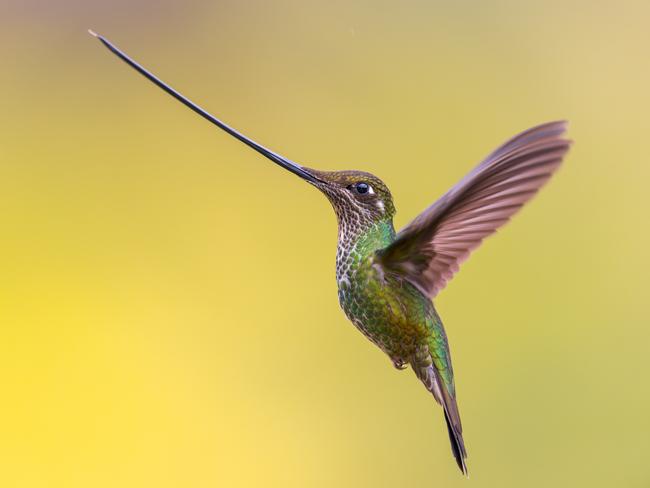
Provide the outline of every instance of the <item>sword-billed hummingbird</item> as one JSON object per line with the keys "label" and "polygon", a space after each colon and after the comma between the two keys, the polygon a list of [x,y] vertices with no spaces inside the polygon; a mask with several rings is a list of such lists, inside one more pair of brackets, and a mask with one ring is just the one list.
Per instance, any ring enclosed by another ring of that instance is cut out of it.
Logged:
{"label": "sword-billed hummingbird", "polygon": [[340,305],[348,318],[365,336],[387,354],[396,368],[403,369],[409,365],[438,403],[442,405],[454,457],[463,474],[467,474],[466,459],[449,346],[442,322],[431,301],[458,270],[459,266],[482,241],[503,225],[545,184],[561,163],[571,143],[563,138],[567,122],[551,122],[534,127],[512,138],[489,155],[464,178],[399,232],[395,232],[392,220],[396,210],[388,187],[377,176],[361,171],[320,171],[302,166],[260,145],[224,123],[182,95],[134,61],[103,37],[89,31],[111,51],[148,79],[205,118],[282,167],[297,175],[321,191],[333,206],[338,222],[338,245],[336,257],[336,275]]}

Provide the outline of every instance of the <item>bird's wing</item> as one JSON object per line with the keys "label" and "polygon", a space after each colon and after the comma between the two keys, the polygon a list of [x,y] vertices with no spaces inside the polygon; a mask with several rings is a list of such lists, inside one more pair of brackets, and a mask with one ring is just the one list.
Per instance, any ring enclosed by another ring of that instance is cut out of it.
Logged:
{"label": "bird's wing", "polygon": [[570,146],[570,141],[563,138],[567,122],[559,121],[544,124],[530,129],[512,138],[492,153],[457,184],[398,233],[394,242],[378,253],[378,261],[386,270],[403,276],[425,294],[433,298],[457,272],[460,265],[481,242],[509,220],[548,180],[561,163]]}

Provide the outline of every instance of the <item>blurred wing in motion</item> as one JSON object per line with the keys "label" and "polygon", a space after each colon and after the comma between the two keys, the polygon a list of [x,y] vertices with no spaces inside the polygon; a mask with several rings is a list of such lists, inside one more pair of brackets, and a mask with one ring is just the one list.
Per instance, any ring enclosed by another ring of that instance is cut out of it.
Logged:
{"label": "blurred wing in motion", "polygon": [[433,298],[457,272],[460,265],[481,242],[509,220],[548,180],[561,163],[570,146],[570,141],[563,138],[566,128],[566,121],[547,123],[530,129],[512,138],[492,153],[457,184],[398,233],[395,241],[378,253],[378,260],[386,271],[402,275],[425,294]]}

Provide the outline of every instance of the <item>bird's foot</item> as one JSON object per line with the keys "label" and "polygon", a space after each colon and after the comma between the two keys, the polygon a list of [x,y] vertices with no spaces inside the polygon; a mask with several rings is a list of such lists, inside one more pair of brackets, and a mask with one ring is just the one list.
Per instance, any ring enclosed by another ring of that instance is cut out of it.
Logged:
{"label": "bird's foot", "polygon": [[403,360],[399,359],[392,359],[393,364],[395,368],[399,370],[403,370],[407,368],[407,366],[405,362]]}

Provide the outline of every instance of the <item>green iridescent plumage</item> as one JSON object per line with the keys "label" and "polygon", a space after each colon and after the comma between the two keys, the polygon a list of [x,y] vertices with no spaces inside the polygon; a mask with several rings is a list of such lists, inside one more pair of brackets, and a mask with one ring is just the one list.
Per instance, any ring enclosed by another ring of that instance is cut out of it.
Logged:
{"label": "green iridescent plumage", "polygon": [[323,192],[332,204],[338,219],[338,243],[336,275],[339,289],[339,301],[347,316],[360,331],[387,354],[398,369],[409,366],[443,408],[454,456],[462,471],[467,474],[466,457],[448,341],[441,321],[431,301],[459,269],[460,265],[481,242],[509,220],[546,182],[561,163],[570,143],[563,138],[566,123],[553,122],[535,127],[516,136],[498,148],[456,185],[396,235],[392,221],[395,210],[391,194],[383,182],[371,174],[359,171],[324,172],[306,168],[258,144],[224,123],[170,87],[127,56],[104,38],[90,31],[111,51],[141,74],[200,115],[282,167],[299,176]]}

